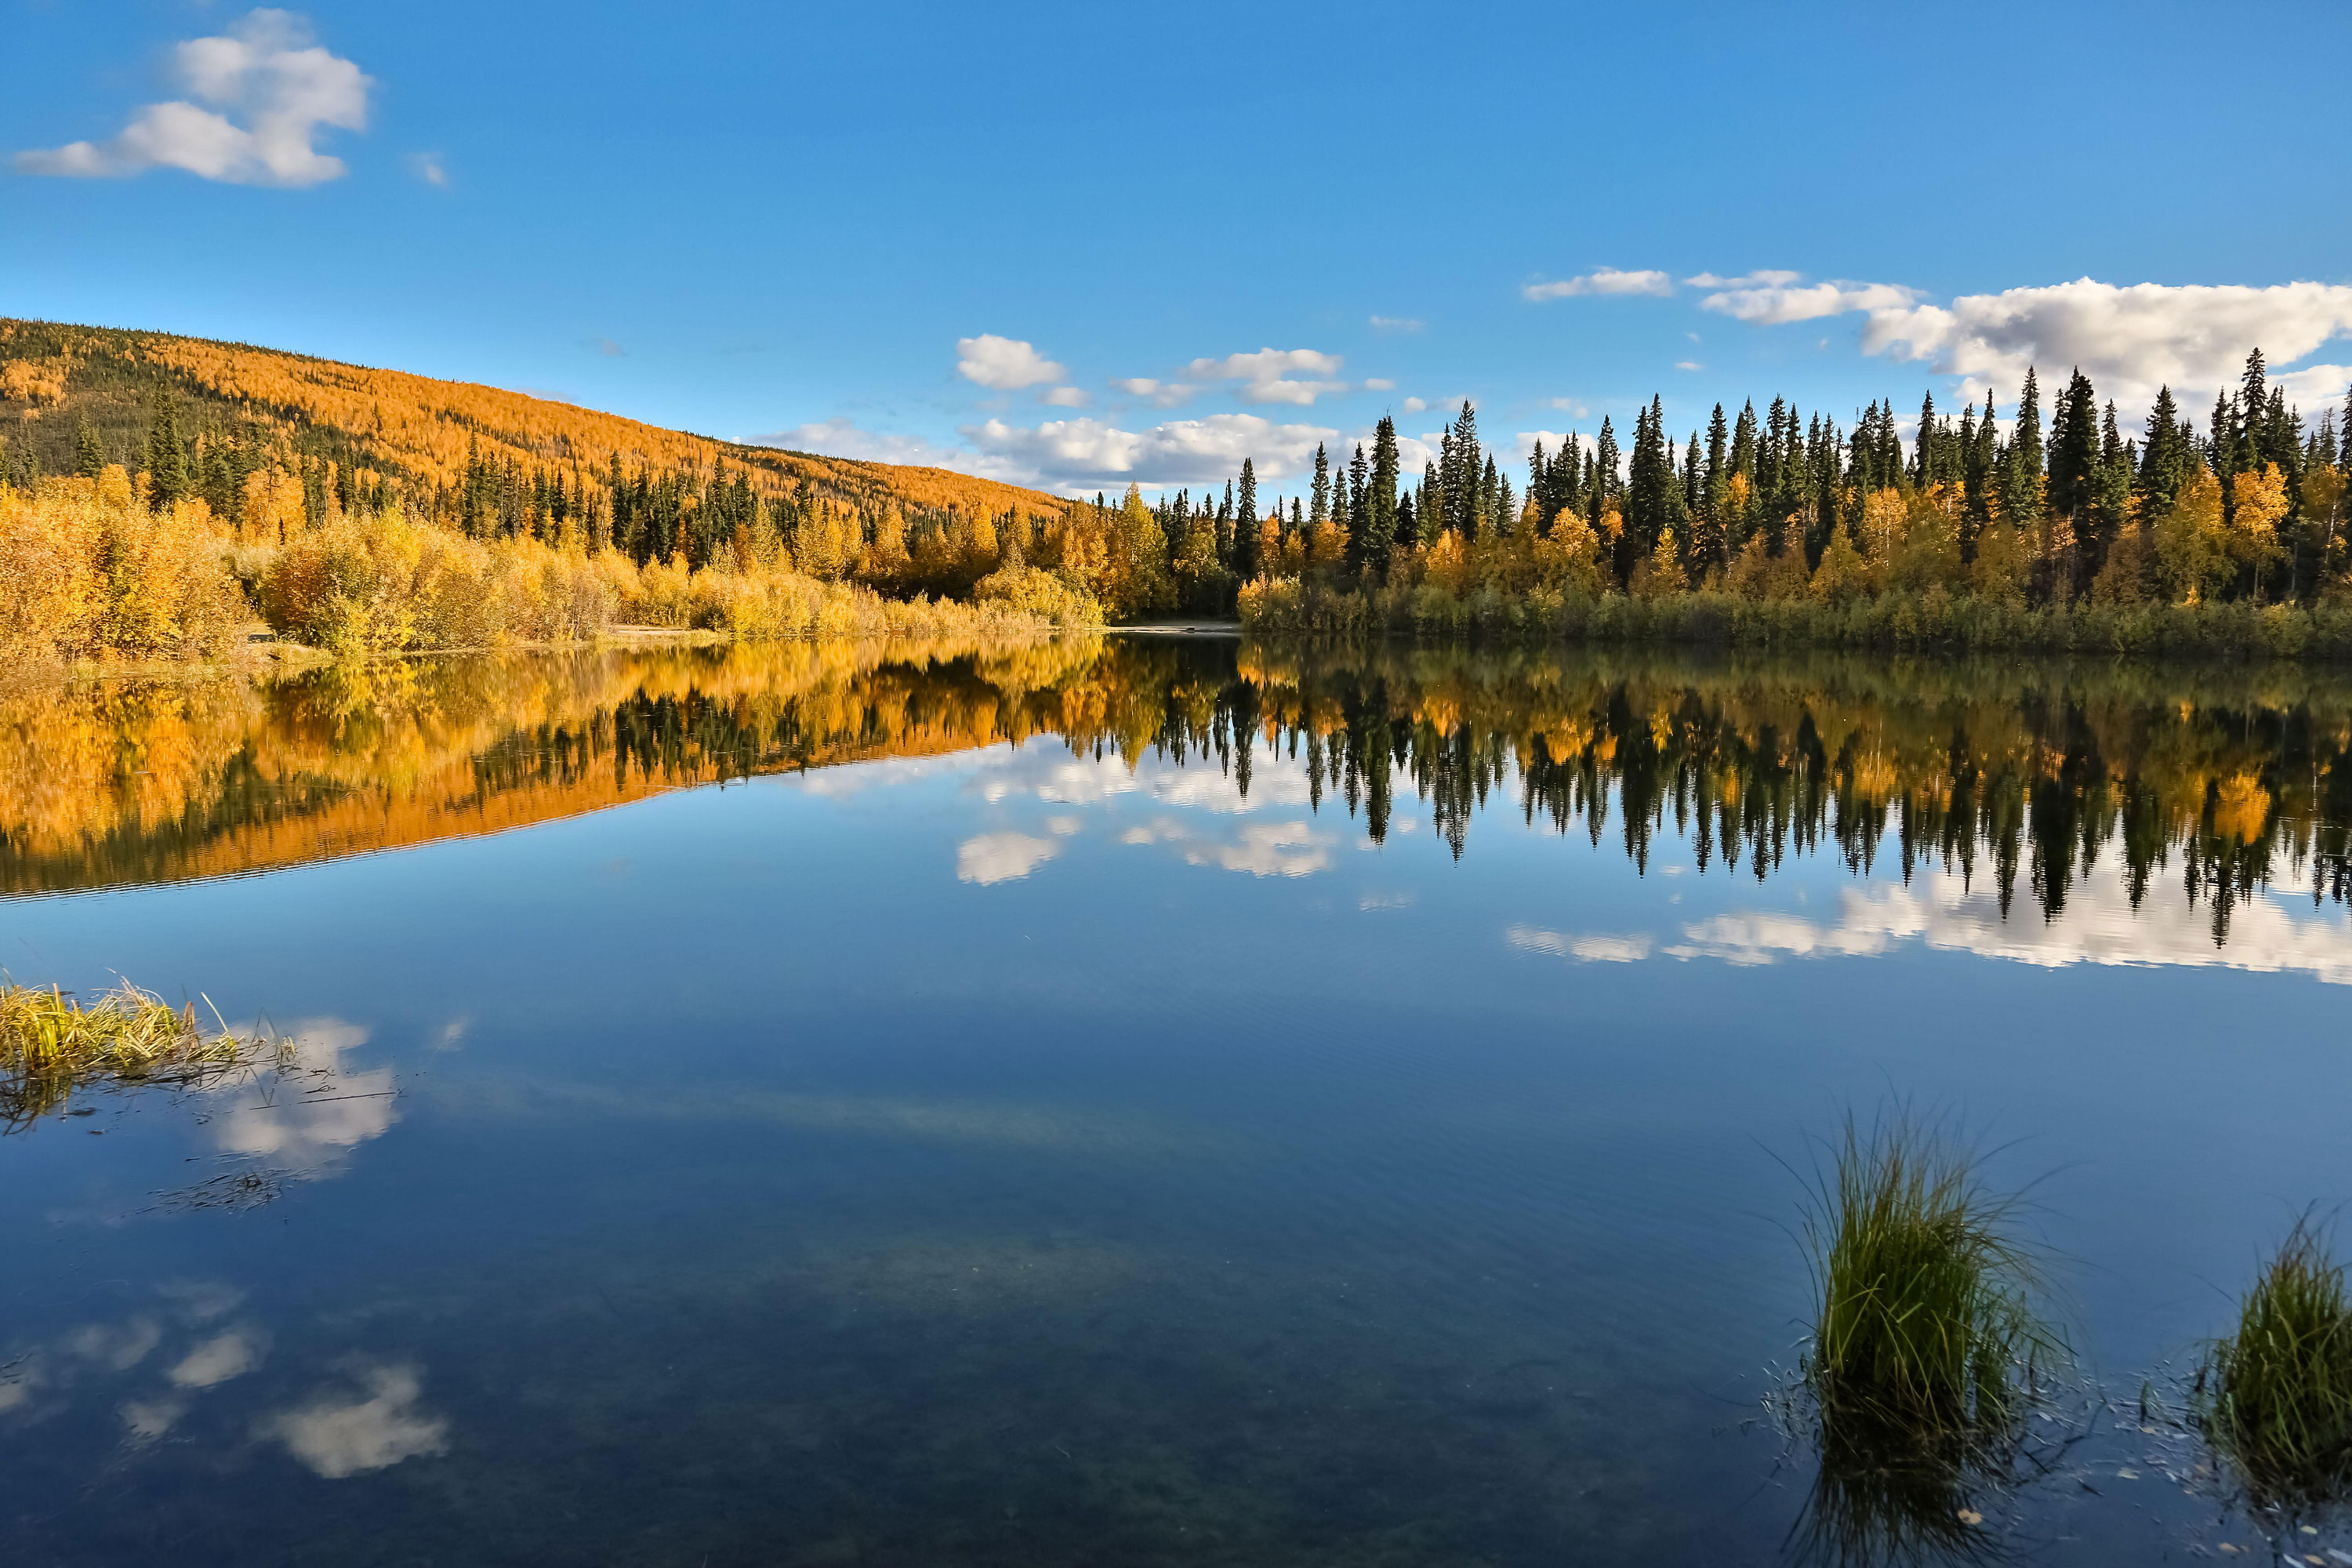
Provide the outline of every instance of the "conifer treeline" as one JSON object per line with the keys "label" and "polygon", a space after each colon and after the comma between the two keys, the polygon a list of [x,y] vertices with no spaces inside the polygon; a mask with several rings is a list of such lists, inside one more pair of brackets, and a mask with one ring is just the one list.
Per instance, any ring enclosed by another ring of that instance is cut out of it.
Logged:
{"label": "conifer treeline", "polygon": [[1465,403],[1416,484],[1398,489],[1391,421],[1342,468],[1318,448],[1308,511],[1276,502],[1259,519],[1250,463],[1214,505],[1181,493],[1164,508],[1171,536],[1207,521],[1233,580],[1302,577],[1367,588],[1434,583],[1448,592],[1581,589],[1653,596],[1714,588],[1760,598],[1933,589],[2057,605],[2093,596],[2121,603],[2229,599],[2304,602],[2345,584],[2347,448],[2331,409],[2308,425],[2254,351],[2239,385],[2220,395],[2202,434],[2165,388],[2141,430],[2127,437],[2085,374],[2072,372],[2045,420],[2037,374],[2028,371],[2015,422],[2004,432],[1990,395],[1952,416],[1924,397],[1913,439],[1904,440],[1892,403],[1873,403],[1850,429],[1775,397],[1759,418],[1752,402],[1675,441],[1657,397],[1637,413],[1629,452],[1606,416],[1594,440],[1535,447],[1522,493],[1479,439],[1475,406]]}

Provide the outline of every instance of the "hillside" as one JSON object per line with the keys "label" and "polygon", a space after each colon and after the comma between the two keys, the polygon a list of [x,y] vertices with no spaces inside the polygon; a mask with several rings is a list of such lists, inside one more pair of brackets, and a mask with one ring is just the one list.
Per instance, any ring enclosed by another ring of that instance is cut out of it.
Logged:
{"label": "hillside", "polygon": [[724,442],[499,388],[353,365],[264,348],[162,333],[0,318],[0,437],[19,458],[28,446],[47,473],[68,469],[77,420],[88,417],[110,459],[133,468],[155,408],[168,387],[180,395],[182,426],[190,437],[259,430],[309,454],[428,493],[461,482],[471,452],[494,464],[604,471],[616,455],[626,469],[709,469],[716,459],[748,472],[756,489],[777,494],[806,480],[818,496],[869,510],[895,501],[909,511],[1053,514],[1065,503],[1043,492],[931,468],[885,465]]}

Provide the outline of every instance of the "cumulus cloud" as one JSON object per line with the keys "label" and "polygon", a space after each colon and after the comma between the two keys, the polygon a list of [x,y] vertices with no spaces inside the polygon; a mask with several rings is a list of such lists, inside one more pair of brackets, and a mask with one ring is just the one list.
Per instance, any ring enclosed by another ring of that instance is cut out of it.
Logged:
{"label": "cumulus cloud", "polygon": [[1740,289],[1780,286],[1798,283],[1803,276],[1800,271],[1762,269],[1734,277],[1718,276],[1711,272],[1702,272],[1683,279],[1687,286],[1710,289]]}
{"label": "cumulus cloud", "polygon": [[1908,309],[1920,298],[1916,290],[1893,285],[1836,281],[1802,285],[1786,272],[1754,275],[1775,280],[1731,279],[1733,285],[1702,299],[1701,308],[1732,316],[1739,321],[1769,325],[1813,320],[1858,310],[1897,311]]}
{"label": "cumulus cloud", "polygon": [[[2305,281],[2268,286],[2108,284],[2086,277],[2071,282],[1958,297],[1946,305],[1928,301],[1908,287],[1869,283],[1741,282],[1702,300],[1702,307],[1761,325],[1858,313],[1864,317],[1860,346],[1868,353],[1931,363],[1937,373],[1963,378],[1970,391],[2016,386],[2031,365],[2048,375],[2080,367],[2102,393],[2129,410],[2146,409],[2160,385],[2191,395],[2209,394],[2235,381],[2250,350],[2259,345],[2275,366],[2291,367],[2352,327],[2352,287]],[[2278,377],[2305,405],[2331,403],[2343,393],[2347,373],[2337,364],[2284,368]]]}
{"label": "cumulus cloud", "polygon": [[865,430],[845,416],[749,437],[749,444],[864,461],[938,468],[1018,483],[1033,482],[1037,476],[1017,464],[990,458],[968,449],[941,446],[918,435]]}
{"label": "cumulus cloud", "polygon": [[964,378],[982,386],[996,390],[1017,390],[1067,379],[1065,367],[1040,355],[1032,343],[991,334],[957,340],[958,371]]}
{"label": "cumulus cloud", "polygon": [[1396,383],[1392,378],[1379,377],[1367,379],[1362,384],[1364,389],[1370,391],[1390,391],[1395,388]]}
{"label": "cumulus cloud", "polygon": [[1668,296],[1674,292],[1673,281],[1665,272],[1653,269],[1627,270],[1603,267],[1585,275],[1567,279],[1529,284],[1521,290],[1524,298],[1531,301],[1546,301],[1561,298],[1591,295]]}
{"label": "cumulus cloud", "polygon": [[1189,399],[1199,389],[1192,384],[1181,382],[1166,382],[1147,376],[1115,379],[1109,384],[1114,390],[1146,400],[1160,407],[1175,406]]}
{"label": "cumulus cloud", "polygon": [[1321,395],[1348,390],[1346,382],[1324,378],[1336,377],[1343,367],[1343,357],[1305,349],[1278,351],[1267,348],[1253,353],[1230,354],[1222,359],[1195,359],[1187,373],[1202,380],[1239,381],[1237,395],[1244,402],[1260,405],[1273,403],[1310,405]]}
{"label": "cumulus cloud", "polygon": [[1061,407],[1085,407],[1092,402],[1091,395],[1080,388],[1069,384],[1052,388],[1039,395],[1039,402],[1046,405]]}
{"label": "cumulus cloud", "polygon": [[305,21],[285,11],[257,8],[223,35],[184,41],[172,51],[172,77],[195,101],[178,100],[145,106],[117,136],[102,143],[85,141],[16,155],[15,165],[24,173],[65,177],[124,176],[160,167],[176,168],[215,182],[299,188],[335,179],[347,173],[342,160],[317,150],[321,129],[364,130],[371,81],[354,63],[313,44]]}
{"label": "cumulus cloud", "polygon": [[1244,457],[1252,459],[1262,479],[1279,479],[1308,466],[1316,445],[1338,434],[1334,429],[1306,425],[1278,425],[1258,415],[1233,414],[1165,423],[1138,433],[1090,417],[1046,422],[1027,429],[993,418],[961,432],[979,451],[1052,482],[1065,484],[1188,483],[1221,479],[1234,472]]}

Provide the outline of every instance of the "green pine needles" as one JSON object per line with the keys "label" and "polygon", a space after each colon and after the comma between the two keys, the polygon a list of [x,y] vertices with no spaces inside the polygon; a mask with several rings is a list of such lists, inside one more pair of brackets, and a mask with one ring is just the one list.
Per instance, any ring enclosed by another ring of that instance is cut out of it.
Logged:
{"label": "green pine needles", "polygon": [[2335,1261],[2326,1237],[2306,1217],[2298,1221],[2242,1301],[2236,1334],[2215,1344],[2199,1379],[2203,1404],[2200,1418],[2210,1441],[2236,1468],[2252,1493],[2263,1502],[2312,1503],[2340,1496],[2352,1479],[2352,1301],[2347,1301],[2345,1266]]}

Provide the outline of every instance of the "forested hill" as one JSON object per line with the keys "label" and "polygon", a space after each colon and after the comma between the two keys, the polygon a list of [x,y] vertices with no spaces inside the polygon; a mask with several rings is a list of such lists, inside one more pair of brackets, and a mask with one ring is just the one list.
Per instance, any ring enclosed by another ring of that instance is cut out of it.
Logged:
{"label": "forested hill", "polygon": [[760,490],[777,495],[798,491],[870,512],[895,502],[910,515],[956,510],[971,515],[1055,514],[1065,503],[1042,492],[936,468],[869,463],[725,442],[502,389],[347,364],[265,348],[166,334],[0,318],[0,437],[19,467],[28,454],[44,473],[72,472],[80,421],[95,428],[106,458],[136,471],[160,402],[176,394],[179,426],[190,440],[292,447],[287,455],[365,475],[410,498],[422,511],[487,470],[605,477],[613,470],[708,473],[722,462]]}

